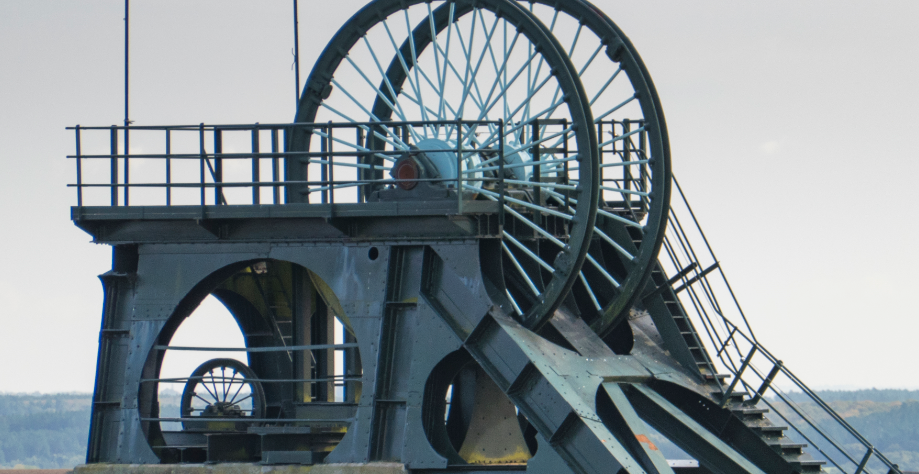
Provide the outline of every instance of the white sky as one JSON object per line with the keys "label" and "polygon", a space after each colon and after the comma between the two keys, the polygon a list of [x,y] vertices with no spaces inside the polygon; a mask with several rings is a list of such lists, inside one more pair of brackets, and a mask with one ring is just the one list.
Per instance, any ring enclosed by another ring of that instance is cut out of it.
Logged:
{"label": "white sky", "polygon": [[[915,203],[917,191],[919,110],[919,2],[914,1],[622,2],[596,1],[634,41],[660,92],[670,131],[674,168],[761,341],[805,381],[815,388],[864,387],[919,388],[919,363],[917,359],[919,264]],[[0,210],[3,271],[0,277],[0,392],[92,391],[102,300],[101,286],[96,277],[110,267],[110,249],[94,244],[68,220],[75,193],[64,186],[74,179],[73,164],[63,157],[73,152],[73,136],[64,126],[116,124],[123,120],[123,1],[0,1]],[[132,118],[139,125],[162,124],[284,122],[294,119],[291,1],[133,1],[131,13]],[[314,60],[336,29],[365,2],[301,0],[301,78],[305,81]],[[231,322],[225,320],[226,340],[240,341]]]}

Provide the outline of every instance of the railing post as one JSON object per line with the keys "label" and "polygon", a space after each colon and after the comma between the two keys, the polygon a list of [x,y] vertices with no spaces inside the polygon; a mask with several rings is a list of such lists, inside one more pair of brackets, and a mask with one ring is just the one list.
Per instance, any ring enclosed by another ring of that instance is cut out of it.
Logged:
{"label": "railing post", "polygon": [[[287,166],[287,161],[290,157],[286,154],[290,151],[290,140],[295,131],[291,126],[286,126],[283,128],[284,134],[282,140],[283,145],[282,152],[284,162],[283,167],[283,173],[282,180],[286,181],[290,178],[288,175],[289,166]],[[285,186],[284,189],[284,198],[285,202],[290,203],[291,201],[291,191],[289,187]],[[308,180],[308,173],[304,173],[304,176],[296,176],[295,179],[298,180],[304,179]],[[308,133],[312,133],[312,129],[308,129]],[[295,192],[299,188],[295,187]],[[295,198],[295,200],[299,200],[299,198]]]}
{"label": "railing post", "polygon": [[166,135],[166,143],[165,148],[166,157],[165,161],[166,165],[166,205],[169,206],[171,205],[171,157],[170,159],[171,151],[171,130],[167,128],[165,131]]}
{"label": "railing post", "polygon": [[[631,190],[632,179],[631,166],[623,166],[623,184],[622,188],[625,190]],[[625,138],[622,140],[623,144],[623,162],[631,161],[630,157],[631,151],[631,138]],[[632,213],[631,194],[627,192],[622,194],[625,210],[627,212]],[[630,120],[627,118],[623,120],[623,136],[627,136],[630,132]]]}
{"label": "railing post", "polygon": [[781,370],[783,366],[783,362],[779,359],[773,367],[770,372],[764,380],[762,384],[757,391],[754,397],[749,403],[749,405],[754,406],[761,400],[765,393],[769,388],[771,384],[775,378]]}
{"label": "railing post", "polygon": [[505,195],[505,179],[504,166],[505,162],[504,157],[505,150],[504,127],[505,123],[502,118],[498,123],[500,139],[498,154],[499,152],[498,166],[499,170],[498,177],[498,191],[499,195],[498,199],[499,233],[500,234],[505,224],[504,193]]}
{"label": "railing post", "polygon": [[868,450],[862,459],[857,469],[853,474],[861,474],[866,466],[874,450],[873,446],[868,445]]}
{"label": "railing post", "polygon": [[[638,160],[644,160],[647,156],[647,128],[639,134],[639,149]],[[645,190],[649,189],[648,184],[647,163],[639,165],[641,189]],[[646,199],[641,199],[641,212],[643,213],[647,212]],[[643,120],[639,125],[644,128],[646,124]]]}
{"label": "railing post", "polygon": [[[541,159],[540,146],[537,144],[532,147],[532,162],[534,163],[532,175],[532,180],[537,183],[541,183]],[[540,136],[539,120],[535,119],[532,127],[530,139],[532,143],[538,143]],[[533,187],[534,200],[537,207],[542,206],[541,193],[541,186],[537,185]],[[534,209],[533,212],[534,216],[534,220],[537,225],[543,225],[541,211]],[[521,179],[525,180],[525,177]]]}
{"label": "railing post", "polygon": [[728,345],[732,340],[738,329],[736,325],[731,331],[728,336],[725,340],[721,347],[716,354],[716,357],[720,357],[721,353],[726,349]]}
{"label": "railing post", "polygon": [[200,168],[200,205],[204,206],[206,202],[205,189],[205,161],[207,158],[205,147],[205,136],[204,123],[199,124],[199,138],[200,158],[199,162]]}
{"label": "railing post", "polygon": [[[276,127],[271,130],[272,154],[272,179],[274,183],[280,183],[280,157],[278,156],[279,146],[279,131]],[[281,204],[280,185],[275,184],[273,188],[273,201],[275,205]]]}
{"label": "railing post", "polygon": [[[565,160],[563,166],[564,166],[563,185],[569,185],[569,161],[566,160],[569,158],[569,134],[566,132],[563,137],[563,157]],[[566,212],[570,212],[571,207],[570,204],[570,191],[565,191],[565,208]],[[567,118],[564,118],[562,125],[563,130],[568,130],[568,123]],[[602,163],[602,153],[599,158]],[[599,169],[602,176],[602,168]]]}
{"label": "railing post", "polygon": [[328,172],[329,188],[329,203],[334,205],[334,188],[332,187],[334,183],[334,175],[333,132],[332,122],[329,120],[328,137],[328,158],[329,168]]}
{"label": "railing post", "polygon": [[457,140],[457,160],[456,164],[457,178],[457,184],[456,188],[458,203],[457,214],[463,214],[463,200],[462,198],[463,194],[462,175],[462,154],[463,146],[462,139],[463,139],[461,126],[463,125],[461,120],[456,120]]}
{"label": "railing post", "polygon": [[[356,129],[356,135],[357,145],[360,147],[364,147],[365,145],[364,129],[359,126]],[[364,184],[362,183],[357,186],[357,202],[364,202],[363,193],[364,188]],[[372,155],[363,155],[368,157],[372,158]],[[358,170],[358,176],[360,179],[360,173]],[[357,161],[359,162],[362,160],[358,159]]]}
{"label": "railing post", "polygon": [[735,374],[733,379],[727,390],[724,394],[720,406],[724,409],[731,397],[733,392],[741,378],[743,373],[750,364],[757,349],[757,345],[754,345],[743,362],[740,368]]}
{"label": "railing post", "polygon": [[[328,188],[329,186],[328,176],[329,170],[329,144],[328,133],[331,129],[326,126],[321,129],[324,136],[320,136],[320,146],[321,160],[326,161],[320,165],[320,177],[321,187]],[[325,189],[321,191],[321,203],[325,204],[328,203],[329,193],[329,189]]]}
{"label": "railing post", "polygon": [[77,201],[78,207],[82,207],[82,181],[81,136],[80,125],[76,125],[75,129],[76,145],[76,151],[77,191],[78,198]]}
{"label": "railing post", "polygon": [[215,128],[213,132],[214,134],[214,141],[215,157],[214,174],[215,190],[214,195],[215,205],[227,204],[224,198],[223,200],[222,183],[222,173],[223,169],[222,164],[222,130]]}
{"label": "railing post", "polygon": [[259,132],[259,126],[256,122],[255,127],[252,131],[252,149],[253,155],[252,162],[253,202],[254,206],[260,204],[260,191],[261,189],[259,185],[260,181],[260,155]]}
{"label": "railing post", "polygon": [[124,145],[123,149],[124,153],[124,190],[123,194],[124,198],[124,205],[129,206],[129,142],[129,126],[127,121],[123,130],[124,138]]}
{"label": "railing post", "polygon": [[111,206],[119,206],[118,191],[118,144],[117,127],[113,125],[111,128],[110,137],[110,150],[111,154],[110,171]]}

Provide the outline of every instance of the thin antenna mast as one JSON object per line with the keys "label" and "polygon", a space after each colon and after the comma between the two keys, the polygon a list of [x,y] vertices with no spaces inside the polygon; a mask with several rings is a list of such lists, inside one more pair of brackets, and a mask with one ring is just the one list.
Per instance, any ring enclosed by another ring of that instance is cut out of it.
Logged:
{"label": "thin antenna mast", "polygon": [[125,0],[125,14],[124,18],[125,26],[125,44],[124,48],[125,58],[124,72],[125,76],[124,95],[125,93],[124,104],[125,111],[124,120],[124,178],[124,202],[125,206],[129,205],[129,188],[127,185],[129,182],[129,161],[128,157],[129,149],[129,132],[128,128],[131,122],[129,118],[129,0]]}
{"label": "thin antenna mast", "polygon": [[300,94],[300,75],[299,58],[298,15],[298,0],[293,0],[294,31],[294,47],[295,69],[296,93],[296,99],[295,97],[296,104],[299,104]]}

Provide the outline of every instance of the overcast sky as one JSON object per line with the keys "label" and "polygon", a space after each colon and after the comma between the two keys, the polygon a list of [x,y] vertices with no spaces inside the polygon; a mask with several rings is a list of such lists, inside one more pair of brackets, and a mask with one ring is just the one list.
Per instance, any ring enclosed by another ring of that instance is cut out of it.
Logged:
{"label": "overcast sky", "polygon": [[[919,388],[916,341],[919,336],[919,256],[916,219],[919,118],[919,1],[619,2],[600,0],[596,2],[631,38],[648,67],[662,99],[671,137],[673,166],[761,341],[812,387]],[[102,300],[98,276],[110,267],[110,248],[96,245],[68,219],[76,194],[64,186],[73,180],[73,136],[65,126],[117,124],[123,119],[123,1],[69,1],[45,2],[0,0],[0,210],[3,271],[0,276],[0,392],[92,391]],[[131,15],[131,117],[138,125],[212,123],[289,122],[295,114],[291,1],[133,1]],[[305,79],[316,57],[339,26],[365,2],[301,0],[301,78]],[[241,339],[231,331],[214,335],[236,346]]]}

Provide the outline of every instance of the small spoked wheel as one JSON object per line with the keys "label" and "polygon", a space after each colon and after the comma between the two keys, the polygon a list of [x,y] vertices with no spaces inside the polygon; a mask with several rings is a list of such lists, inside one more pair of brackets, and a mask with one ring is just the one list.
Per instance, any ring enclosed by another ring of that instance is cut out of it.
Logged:
{"label": "small spoked wheel", "polygon": [[181,416],[184,430],[207,431],[224,431],[243,430],[253,422],[246,420],[264,418],[265,406],[265,397],[263,389],[254,372],[245,364],[236,359],[211,359],[195,369],[186,383],[181,400]]}

